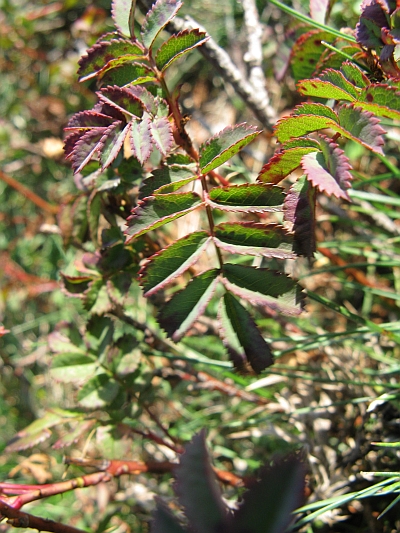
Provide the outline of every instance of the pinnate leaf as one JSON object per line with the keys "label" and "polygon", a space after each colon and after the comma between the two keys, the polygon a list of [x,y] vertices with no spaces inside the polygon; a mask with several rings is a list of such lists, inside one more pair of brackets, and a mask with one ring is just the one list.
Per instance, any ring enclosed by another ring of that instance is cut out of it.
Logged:
{"label": "pinnate leaf", "polygon": [[83,111],[75,114],[69,121],[65,130],[76,130],[74,129],[82,130],[89,129],[95,127],[102,127],[106,128],[112,124],[114,120],[114,118],[102,113],[97,112],[93,111]]}
{"label": "pinnate leaf", "polygon": [[264,183],[275,184],[279,183],[283,179],[300,166],[301,160],[304,155],[317,151],[319,147],[315,141],[314,146],[299,146],[287,149],[285,146],[271,158],[267,164],[263,166],[257,178],[257,180]]}
{"label": "pinnate leaf", "polygon": [[162,250],[151,257],[145,265],[141,269],[139,273],[140,283],[145,292],[144,296],[150,296],[160,289],[164,287],[172,280],[183,273],[195,263],[200,255],[204,251],[211,239],[207,232],[203,231],[199,231],[182,238]]}
{"label": "pinnate leaf", "polygon": [[150,131],[153,141],[159,150],[164,156],[168,154],[172,147],[173,143],[173,139],[172,128],[170,123],[166,117],[156,117],[154,120],[150,121]]}
{"label": "pinnate leaf", "polygon": [[173,35],[161,46],[156,55],[155,60],[158,69],[162,71],[166,69],[177,59],[196,47],[201,45],[210,37],[207,37],[205,32],[201,32],[196,29],[192,30],[185,30],[175,35]]}
{"label": "pinnate leaf", "polygon": [[[320,77],[309,80],[303,80],[297,83],[297,87],[298,91],[305,96],[310,96],[329,99],[355,101],[356,97],[347,90],[335,84],[331,81],[324,80]],[[340,81],[345,81],[344,76],[338,71],[334,71],[344,79]],[[345,86],[345,83],[341,84]],[[349,82],[347,82],[350,86]]]}
{"label": "pinnate leaf", "polygon": [[221,529],[228,515],[228,510],[222,499],[221,492],[214,474],[206,446],[204,430],[194,437],[191,442],[186,445],[185,452],[181,455],[179,464],[175,470],[176,483],[175,488],[179,501],[190,524],[195,525],[194,532],[201,533],[217,532]]}
{"label": "pinnate leaf", "polygon": [[229,291],[246,300],[255,305],[263,305],[286,314],[293,315],[301,314],[301,309],[302,295],[300,286],[293,280],[287,276],[279,272],[272,271],[265,268],[258,268],[241,265],[226,263],[223,268],[223,282]]}
{"label": "pinnate leaf", "polygon": [[322,151],[305,155],[302,160],[302,167],[309,181],[322,192],[325,192],[328,196],[333,195],[339,198],[350,199],[346,191],[350,186],[352,176],[349,171],[351,167],[349,160],[344,153],[335,142],[324,136],[320,136],[320,143]]}
{"label": "pinnate leaf", "polygon": [[200,197],[195,193],[190,192],[188,193],[173,193],[166,195],[155,195],[145,199],[132,211],[132,215],[128,219],[128,228],[125,232],[128,237],[127,242],[149,231],[157,228],[190,212],[198,207],[201,203]]}
{"label": "pinnate leaf", "polygon": [[272,212],[281,210],[281,206],[284,200],[284,191],[279,187],[259,183],[261,184],[246,184],[224,187],[216,187],[212,189],[206,197],[207,203],[214,208],[220,209],[226,211],[267,212]]}
{"label": "pinnate leaf", "polygon": [[[140,63],[123,62],[123,64],[115,64],[111,62],[101,71],[98,74],[100,80],[99,84],[103,86],[110,86],[114,85],[118,86],[137,85],[143,84],[148,82],[155,81],[156,77],[153,71],[147,65]],[[108,68],[112,65],[113,68]]]}
{"label": "pinnate leaf", "polygon": [[248,361],[255,372],[258,373],[273,364],[273,356],[270,348],[268,344],[261,335],[254,321],[248,312],[232,294],[227,292],[221,300],[219,310],[220,334],[225,345],[236,367],[240,369],[243,365],[244,361]]}
{"label": "pinnate leaf", "polygon": [[207,173],[221,165],[231,158],[254,139],[260,132],[254,127],[248,126],[244,123],[232,127],[228,127],[210,139],[200,147],[200,168],[203,174]]}
{"label": "pinnate leaf", "polygon": [[179,0],[158,0],[147,14],[143,24],[141,33],[143,42],[146,48],[150,49],[157,36],[162,30],[173,18],[181,7],[183,3]]}
{"label": "pinnate leaf", "polygon": [[252,222],[241,222],[239,223],[222,223],[214,227],[214,240],[217,246],[230,253],[245,254],[256,256],[273,257],[282,259],[295,258],[295,254],[293,251],[293,236],[285,231],[282,227],[275,224],[264,224]]}
{"label": "pinnate leaf", "polygon": [[193,278],[184,289],[176,293],[162,308],[158,316],[158,320],[161,326],[172,340],[176,342],[181,339],[186,332],[205,310],[215,290],[219,280],[219,269],[211,269]]}
{"label": "pinnate leaf", "polygon": [[[334,111],[327,107],[320,104],[314,104],[309,108],[305,106],[298,106],[295,110],[292,116],[280,119],[275,127],[274,132],[279,142],[283,143],[294,137],[300,137],[309,133],[323,129],[330,128],[338,128],[338,118]],[[302,114],[303,109],[307,113],[307,111],[314,113],[321,112],[328,116],[314,114]],[[295,112],[299,108],[300,113]]]}
{"label": "pinnate leaf", "polygon": [[153,146],[150,130],[150,119],[147,113],[145,113],[141,121],[133,121],[131,125],[130,138],[129,136],[130,144],[131,148],[134,155],[142,165],[150,156],[153,150],[154,144]]}

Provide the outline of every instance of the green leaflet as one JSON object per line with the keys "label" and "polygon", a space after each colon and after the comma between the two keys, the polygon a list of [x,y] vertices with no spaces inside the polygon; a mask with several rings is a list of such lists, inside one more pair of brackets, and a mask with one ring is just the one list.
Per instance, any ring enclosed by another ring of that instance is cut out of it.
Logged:
{"label": "green leaflet", "polygon": [[128,237],[127,242],[128,242],[149,231],[159,227],[188,213],[198,207],[202,203],[200,197],[195,193],[190,192],[188,193],[173,193],[166,195],[155,195],[145,199],[132,211],[132,215],[128,219],[128,229],[124,232]]}
{"label": "green leaflet", "polygon": [[304,155],[317,151],[319,149],[317,141],[314,146],[298,146],[287,150],[285,146],[271,158],[267,164],[263,166],[257,178],[258,181],[270,184],[277,184],[297,168],[300,166],[301,160]]}
{"label": "green leaflet", "polygon": [[184,289],[175,294],[162,308],[158,316],[158,320],[161,326],[172,339],[176,342],[181,339],[184,334],[204,311],[216,288],[219,278],[219,269],[211,269],[193,278]]}
{"label": "green leaflet", "polygon": [[269,270],[265,268],[258,268],[228,263],[224,265],[222,281],[231,292],[255,305],[263,305],[289,315],[295,315],[300,314],[301,310],[302,295],[300,286],[292,279],[282,273]]}
{"label": "green leaflet", "polygon": [[85,55],[79,60],[79,68],[78,73],[81,82],[88,80],[108,70],[128,61],[133,61],[143,57],[143,51],[141,47],[124,39],[114,39],[110,41],[101,41],[97,43],[87,51]]}
{"label": "green leaflet", "polygon": [[93,409],[104,407],[110,404],[117,396],[120,390],[120,384],[105,373],[101,373],[91,378],[78,392],[78,403],[83,407]]}
{"label": "green leaflet", "polygon": [[394,87],[390,87],[384,84],[372,84],[363,89],[360,94],[357,104],[363,109],[367,111],[370,111],[376,115],[393,119],[398,120],[400,119],[400,92],[398,88]]}
{"label": "green leaflet", "polygon": [[107,69],[99,73],[99,83],[103,86],[108,86],[115,85],[120,87],[130,85],[138,85],[157,80],[153,72],[149,67],[141,63],[130,63],[124,63],[111,69]]}
{"label": "green leaflet", "polygon": [[341,100],[355,101],[357,99],[346,90],[333,84],[331,81],[327,81],[317,78],[318,79],[304,80],[298,82],[297,87],[299,92],[305,96],[312,96],[321,98]]}
{"label": "green leaflet", "polygon": [[60,353],[52,358],[52,366],[50,370],[50,373],[53,378],[64,383],[68,383],[81,382],[89,378],[94,375],[98,367],[97,359],[93,356],[80,353],[79,352],[75,353],[67,352],[69,353]]}
{"label": "green leaflet", "polygon": [[214,240],[217,246],[230,253],[244,254],[267,257],[284,258],[295,258],[296,255],[293,251],[293,236],[285,231],[282,227],[275,224],[264,224],[252,222],[243,222],[239,223],[222,223],[214,227]]}
{"label": "green leaflet", "polygon": [[206,201],[211,207],[227,211],[238,211],[253,212],[268,211],[272,212],[281,210],[281,206],[284,200],[284,191],[279,187],[258,183],[260,184],[246,184],[223,187],[216,187],[211,189],[206,197]]}
{"label": "green leaflet", "polygon": [[[197,178],[191,169],[185,166],[163,166],[152,171],[152,175],[145,179],[143,181],[140,187],[139,194],[139,198],[142,199],[153,194],[155,192],[161,192],[164,194],[168,192],[175,192],[174,183],[180,183],[185,184]],[[167,189],[170,185],[171,189]]]}
{"label": "green leaflet", "polygon": [[292,49],[290,62],[293,74],[296,82],[300,80],[311,78],[321,57],[321,55],[325,50],[325,48],[320,41],[324,41],[330,43],[334,41],[334,39],[331,34],[326,31],[316,30],[310,30],[299,37],[294,45]]}
{"label": "green leaflet", "polygon": [[273,356],[268,344],[261,335],[254,321],[246,310],[236,299],[233,295],[227,292],[221,300],[219,308],[219,319],[221,326],[221,335],[224,343],[235,365],[239,369],[244,366],[244,361],[247,359],[254,371],[258,373],[273,364]]}
{"label": "green leaflet", "polygon": [[164,287],[172,280],[184,272],[193,265],[207,246],[211,239],[207,232],[203,231],[199,231],[186,236],[160,251],[151,257],[146,265],[139,271],[140,283],[144,290],[144,295],[149,296],[153,294],[158,290]]}
{"label": "green leaflet", "polygon": [[153,43],[157,36],[176,14],[182,5],[182,2],[178,0],[157,0],[150,11],[146,15],[142,28],[141,34],[144,45],[149,49],[151,48]]}
{"label": "green leaflet", "polygon": [[175,35],[173,35],[161,46],[156,55],[155,60],[158,69],[162,71],[166,70],[174,61],[196,47],[201,45],[210,37],[207,37],[205,32],[201,32],[196,29],[194,30],[185,30]]}
{"label": "green leaflet", "polygon": [[214,136],[201,146],[199,151],[200,157],[200,168],[202,173],[206,174],[224,163],[232,157],[253,140],[261,132],[250,126],[244,124],[240,124],[233,127],[228,127]]}

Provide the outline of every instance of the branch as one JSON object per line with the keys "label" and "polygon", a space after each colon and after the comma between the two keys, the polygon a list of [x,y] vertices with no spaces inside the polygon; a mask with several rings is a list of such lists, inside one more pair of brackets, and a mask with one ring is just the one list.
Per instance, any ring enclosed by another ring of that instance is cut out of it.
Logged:
{"label": "branch", "polygon": [[[235,66],[227,52],[223,49],[211,38],[197,49],[205,58],[217,71],[225,81],[231,85],[247,106],[251,109],[255,116],[266,130],[271,131],[277,117],[274,109],[270,106],[269,99],[264,85],[264,95],[258,94],[256,89],[247,81],[243,77],[239,69]],[[175,17],[167,26],[167,30],[172,33],[176,33],[186,29],[190,30],[195,29],[206,32],[206,29],[193,19],[187,16],[183,19],[179,17]],[[151,0],[138,0],[138,4],[146,14],[153,3]]]}
{"label": "branch", "polygon": [[0,170],[0,179],[13,188],[22,194],[28,199],[44,211],[53,214],[57,214],[59,210],[58,206],[52,205],[25,186],[10,176],[9,176]]}
{"label": "branch", "polygon": [[7,523],[14,527],[29,528],[36,529],[39,531],[44,531],[56,533],[83,533],[82,530],[56,522],[52,520],[36,517],[22,511],[16,509],[4,502],[0,500],[0,519],[3,517],[7,518]]}
{"label": "branch", "polygon": [[262,62],[263,56],[261,43],[263,30],[259,20],[259,17],[255,0],[242,0],[242,5],[244,12],[244,22],[246,29],[248,46],[248,50],[244,56],[244,61],[248,64],[250,73],[249,77],[249,81],[253,88],[256,96],[261,105],[263,101],[265,106],[269,106],[269,96],[266,89],[266,81],[262,67]]}

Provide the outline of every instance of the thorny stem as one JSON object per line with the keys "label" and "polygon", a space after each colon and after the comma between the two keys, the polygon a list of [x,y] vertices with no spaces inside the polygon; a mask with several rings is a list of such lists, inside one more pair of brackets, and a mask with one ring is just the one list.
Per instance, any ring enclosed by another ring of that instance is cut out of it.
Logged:
{"label": "thorny stem", "polygon": [[[178,141],[182,141],[181,146],[187,153],[190,156],[199,164],[199,152],[194,148],[190,138],[186,131],[182,120],[182,116],[176,100],[170,93],[165,81],[164,74],[158,71],[158,79],[163,89],[171,111],[172,113],[179,136]],[[212,211],[209,205],[204,206],[206,210],[211,236],[214,232],[214,223]],[[221,270],[224,263],[220,249],[215,245],[216,253]],[[204,193],[208,191],[205,175],[201,174],[201,182]],[[213,172],[213,177],[219,180],[220,176],[217,174]]]}

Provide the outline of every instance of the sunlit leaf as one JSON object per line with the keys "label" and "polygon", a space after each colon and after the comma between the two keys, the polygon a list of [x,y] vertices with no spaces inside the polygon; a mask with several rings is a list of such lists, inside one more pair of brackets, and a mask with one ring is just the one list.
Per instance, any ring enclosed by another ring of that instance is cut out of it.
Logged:
{"label": "sunlit leaf", "polygon": [[177,342],[203,313],[215,290],[219,279],[219,269],[211,269],[193,278],[184,289],[174,294],[172,298],[162,307],[158,316],[158,320],[161,326],[172,339]]}
{"label": "sunlit leaf", "polygon": [[73,169],[75,173],[79,173],[84,167],[87,164],[94,158],[98,159],[98,155],[101,144],[101,140],[107,128],[93,128],[87,131],[76,143],[72,152],[70,155]]}
{"label": "sunlit leaf", "polygon": [[90,129],[94,127],[101,127],[106,128],[114,122],[114,118],[102,113],[97,112],[93,111],[84,111],[74,114],[69,121],[65,130],[67,131],[76,129],[81,130]]}
{"label": "sunlit leaf", "polygon": [[366,87],[371,83],[368,78],[360,68],[354,63],[347,60],[347,61],[343,62],[340,69],[348,81],[357,87],[361,88]]}
{"label": "sunlit leaf", "polygon": [[205,32],[201,32],[196,29],[194,30],[185,30],[175,35],[172,35],[159,49],[155,57],[155,61],[158,69],[162,71],[166,69],[177,59],[196,47],[202,45],[208,38]]}
{"label": "sunlit leaf", "polygon": [[195,263],[207,246],[211,239],[207,232],[203,231],[199,231],[182,238],[153,255],[142,268],[139,273],[140,279],[140,283],[145,292],[144,296],[149,296],[153,294],[158,290],[164,287],[172,280],[183,273]]}
{"label": "sunlit leaf", "polygon": [[268,344],[261,335],[259,330],[251,316],[247,311],[236,299],[233,295],[228,292],[224,296],[220,303],[219,314],[219,321],[221,326],[220,335],[235,365],[239,370],[243,365],[244,361],[248,361],[254,371],[258,373],[273,364],[273,356],[270,348]]}
{"label": "sunlit leaf", "polygon": [[69,353],[61,353],[53,357],[50,372],[51,376],[56,380],[64,383],[75,382],[81,382],[94,375],[98,366],[95,356],[80,353],[82,352],[73,353],[67,352]]}
{"label": "sunlit leaf", "polygon": [[138,206],[132,211],[132,215],[127,219],[128,228],[125,232],[128,237],[127,242],[149,231],[157,228],[190,212],[198,207],[202,203],[200,197],[195,193],[190,192],[188,193],[173,193],[166,195],[154,195],[140,202]]}
{"label": "sunlit leaf", "polygon": [[220,489],[215,476],[211,463],[205,440],[205,430],[193,437],[192,441],[185,446],[185,452],[181,455],[179,464],[175,470],[176,483],[175,488],[180,503],[189,522],[196,525],[195,529],[196,533],[208,533],[218,530],[223,524],[228,514],[228,509],[222,498]]}
{"label": "sunlit leaf", "polygon": [[111,86],[115,85],[120,87],[130,85],[138,85],[156,80],[156,76],[149,66],[142,63],[135,62],[135,63],[127,62],[110,69],[105,69],[98,72],[99,82],[102,86]]}
{"label": "sunlit leaf", "polygon": [[[298,91],[305,96],[310,96],[329,99],[355,101],[357,98],[346,90],[330,81],[324,79],[320,76],[319,78],[308,80],[303,80],[297,83],[297,87]],[[338,71],[332,71],[343,77],[343,81],[342,85],[345,85],[344,81],[345,79],[343,75]],[[329,77],[333,79],[333,76]]]}
{"label": "sunlit leaf", "polygon": [[292,49],[290,63],[294,77],[296,82],[303,79],[307,79],[311,78],[320,59],[321,55],[326,49],[321,43],[323,41],[330,43],[334,40],[334,37],[329,33],[322,30],[310,30],[298,38]]}
{"label": "sunlit leaf", "polygon": [[314,146],[300,146],[288,149],[284,146],[269,160],[267,164],[263,166],[257,178],[258,181],[270,184],[277,184],[283,179],[300,166],[301,160],[304,155],[317,151],[319,147],[317,142],[314,142]]}
{"label": "sunlit leaf", "polygon": [[[164,194],[168,192],[174,192],[175,188],[173,187],[174,182],[181,183],[188,183],[198,177],[193,174],[192,170],[186,166],[173,166],[169,165],[167,166],[163,166],[157,169],[153,170],[152,174],[142,182],[139,192],[139,198],[142,199],[153,194],[155,192],[161,189]],[[172,186],[172,188],[168,191],[168,186]]]}
{"label": "sunlit leaf", "polygon": [[134,37],[131,33],[131,26],[130,22],[132,18],[131,11],[134,10],[136,2],[135,0],[112,0],[111,11],[112,17],[115,24],[120,33],[127,36]]}
{"label": "sunlit leaf", "polygon": [[200,168],[202,173],[206,174],[224,163],[232,157],[253,140],[260,132],[254,127],[248,126],[244,124],[240,124],[233,127],[228,127],[223,130],[210,139],[200,147]]}
{"label": "sunlit leaf", "polygon": [[275,224],[264,224],[252,222],[242,222],[240,223],[222,223],[214,227],[214,240],[218,247],[230,253],[244,254],[267,257],[273,257],[282,259],[295,258],[296,254],[293,251],[293,236],[287,233],[284,228]]}
{"label": "sunlit leaf", "polygon": [[143,24],[141,33],[144,45],[150,49],[157,36],[162,30],[172,19],[176,14],[182,5],[181,0],[158,0],[152,7],[152,8],[147,14]]}
{"label": "sunlit leaf", "polygon": [[75,428],[65,434],[55,442],[52,446],[53,449],[61,449],[76,444],[82,435],[87,435],[96,423],[96,420],[92,419],[91,420],[81,421],[77,424]]}
{"label": "sunlit leaf", "polygon": [[382,146],[384,145],[384,140],[382,136],[385,132],[379,124],[379,119],[369,112],[363,111],[359,108],[355,107],[350,104],[339,108],[338,113],[340,124],[342,128],[341,133],[347,137],[355,140],[372,151],[379,154],[383,154]]}
{"label": "sunlit leaf", "polygon": [[214,208],[226,211],[264,212],[272,212],[281,210],[284,198],[284,192],[280,187],[272,186],[268,184],[244,184],[225,187],[216,187],[210,190],[208,195],[206,195],[206,203]]}
{"label": "sunlit leaf", "polygon": [[370,111],[375,115],[398,120],[400,119],[400,92],[398,88],[389,86],[385,84],[372,84],[361,91],[357,104],[359,106],[366,111]]}
{"label": "sunlit leaf", "polygon": [[111,41],[101,42],[97,43],[87,50],[86,55],[82,56],[78,63],[79,65],[78,75],[80,76],[80,81],[85,81],[98,75],[99,72],[104,70],[111,61],[115,60],[117,63],[113,66],[117,66],[118,62],[130,60],[131,61],[139,59],[143,56],[143,50],[139,45],[123,39],[112,39]]}

